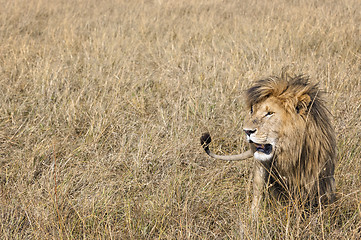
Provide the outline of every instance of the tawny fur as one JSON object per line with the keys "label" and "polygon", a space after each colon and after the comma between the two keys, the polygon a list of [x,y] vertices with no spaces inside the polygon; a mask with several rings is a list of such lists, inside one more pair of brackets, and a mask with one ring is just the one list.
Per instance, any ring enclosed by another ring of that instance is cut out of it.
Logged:
{"label": "tawny fur", "polygon": [[[330,121],[329,114],[322,99],[322,94],[316,84],[311,84],[306,76],[289,77],[284,75],[280,77],[271,77],[256,82],[246,93],[246,101],[250,113],[244,124],[244,129],[255,129],[254,138],[266,142],[268,138],[276,142],[273,157],[266,161],[256,161],[254,176],[254,197],[251,209],[256,212],[261,198],[263,186],[267,184],[272,195],[278,199],[296,200],[300,203],[308,203],[312,205],[320,203],[329,203],[334,201],[335,182],[334,177],[335,160],[336,152],[335,133]],[[251,147],[255,152],[255,148],[251,143]]]}
{"label": "tawny fur", "polygon": [[280,77],[270,77],[256,82],[246,93],[246,101],[249,112],[244,124],[244,130],[250,143],[250,150],[239,155],[225,156],[216,155],[210,151],[208,146],[212,140],[207,132],[201,138],[201,143],[207,154],[214,158],[226,160],[242,160],[253,155],[255,161],[253,191],[252,213],[256,214],[266,185],[272,196],[279,200],[288,200],[312,206],[322,203],[330,203],[334,201],[335,182],[334,174],[336,151],[335,133],[330,121],[329,114],[317,84],[310,84],[308,77],[302,76],[291,77],[284,74]]}

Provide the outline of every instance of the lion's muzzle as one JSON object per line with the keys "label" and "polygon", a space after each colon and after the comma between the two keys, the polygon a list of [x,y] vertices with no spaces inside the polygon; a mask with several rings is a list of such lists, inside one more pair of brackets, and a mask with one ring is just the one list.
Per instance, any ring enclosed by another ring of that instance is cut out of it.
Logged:
{"label": "lion's muzzle", "polygon": [[261,144],[253,143],[256,149],[256,151],[261,152],[268,155],[272,153],[273,148],[271,144]]}

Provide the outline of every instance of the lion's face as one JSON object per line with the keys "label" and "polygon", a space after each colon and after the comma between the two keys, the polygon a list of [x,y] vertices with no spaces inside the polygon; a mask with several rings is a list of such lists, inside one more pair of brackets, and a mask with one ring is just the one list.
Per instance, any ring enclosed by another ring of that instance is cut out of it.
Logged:
{"label": "lion's face", "polygon": [[275,97],[270,97],[265,100],[252,106],[251,107],[249,115],[246,118],[244,125],[244,130],[247,136],[247,140],[250,144],[254,152],[254,158],[260,161],[266,161],[271,160],[275,153],[281,136],[283,135],[283,129],[286,123],[288,115],[281,101]]}

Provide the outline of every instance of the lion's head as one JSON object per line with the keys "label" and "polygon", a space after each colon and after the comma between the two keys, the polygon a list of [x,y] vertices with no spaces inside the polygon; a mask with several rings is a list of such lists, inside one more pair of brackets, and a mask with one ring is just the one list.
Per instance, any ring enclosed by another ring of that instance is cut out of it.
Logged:
{"label": "lion's head", "polygon": [[282,78],[272,77],[259,81],[247,91],[246,97],[247,105],[249,112],[244,124],[244,130],[251,145],[255,152],[255,158],[261,161],[270,160],[276,154],[287,149],[292,149],[292,154],[296,154],[298,148],[304,144],[297,143],[299,139],[303,139],[306,130],[306,123],[314,121],[317,118],[324,118],[324,123],[329,124],[328,115],[320,99],[320,93],[316,85],[312,85],[308,83],[308,79],[302,76],[291,78],[284,76]]}

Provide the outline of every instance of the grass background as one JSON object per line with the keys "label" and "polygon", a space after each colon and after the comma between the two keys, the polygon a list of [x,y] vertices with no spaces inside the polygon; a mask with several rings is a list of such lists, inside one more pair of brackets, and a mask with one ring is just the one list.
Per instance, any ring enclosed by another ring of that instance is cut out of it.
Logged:
{"label": "grass background", "polygon": [[[202,1],[180,0],[88,1],[0,0],[0,157],[0,235],[3,239],[241,239],[359,239],[361,235],[361,94],[361,3],[357,0],[330,1],[316,0],[269,1],[265,0],[224,1],[216,0]],[[252,161],[232,163],[212,160],[200,149],[199,138],[202,132],[210,131],[214,138],[212,149],[221,154],[239,153],[247,148],[241,128],[244,115],[243,92],[253,81],[272,74],[279,74],[285,67],[292,73],[306,73],[327,92],[327,104],[334,118],[338,150],[336,173],[338,201],[329,207],[300,218],[301,210],[265,200],[257,226],[251,226],[249,216]]]}

